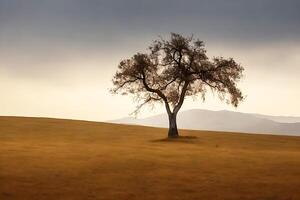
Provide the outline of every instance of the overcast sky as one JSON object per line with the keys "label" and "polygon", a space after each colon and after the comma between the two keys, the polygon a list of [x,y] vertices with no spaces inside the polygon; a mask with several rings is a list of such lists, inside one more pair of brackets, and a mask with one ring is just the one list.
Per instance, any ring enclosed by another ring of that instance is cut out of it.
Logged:
{"label": "overcast sky", "polygon": [[[300,54],[300,0],[172,0],[105,0],[0,0],[0,115],[40,116],[94,120],[107,120],[127,116],[134,110],[135,106],[130,97],[114,96],[107,90],[112,86],[111,79],[121,59],[131,57],[134,53],[147,51],[147,46],[160,35],[167,38],[170,32],[180,33],[186,35],[192,34],[205,42],[209,56],[219,56],[232,57],[245,67],[245,76],[240,86],[247,97],[237,110],[219,101],[217,97],[210,95],[206,102],[187,100],[182,109],[200,108],[216,110],[223,109],[277,115],[300,116]],[[163,107],[159,107],[154,111],[145,110],[141,117],[163,112]]]}

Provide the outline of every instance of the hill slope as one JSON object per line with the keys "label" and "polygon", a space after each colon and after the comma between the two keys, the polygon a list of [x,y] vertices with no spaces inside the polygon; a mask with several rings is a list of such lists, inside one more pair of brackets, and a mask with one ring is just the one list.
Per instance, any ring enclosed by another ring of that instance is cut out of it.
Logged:
{"label": "hill slope", "polygon": [[[179,128],[187,129],[202,130],[227,131],[237,132],[260,133],[280,134],[285,135],[296,135],[300,136],[300,118],[296,117],[288,117],[272,116],[255,114],[235,112],[229,111],[213,111],[207,110],[195,109],[180,112],[177,119]],[[168,127],[168,119],[166,114],[162,114],[142,119],[128,118],[124,118],[116,120],[110,121],[114,123],[129,124],[133,124],[150,126],[159,127]]]}
{"label": "hill slope", "polygon": [[7,117],[0,117],[0,199],[73,199],[103,199],[107,200],[120,199],[168,199],[172,200],[211,199],[217,200],[230,199],[300,199],[300,137],[279,136],[181,130],[180,135],[198,136],[194,139],[161,140],[166,136],[166,129],[69,120]]}

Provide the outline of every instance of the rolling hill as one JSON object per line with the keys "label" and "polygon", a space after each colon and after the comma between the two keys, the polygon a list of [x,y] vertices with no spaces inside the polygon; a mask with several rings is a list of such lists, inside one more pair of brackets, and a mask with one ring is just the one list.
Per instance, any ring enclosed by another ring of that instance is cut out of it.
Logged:
{"label": "rolling hill", "polygon": [[[254,133],[266,133],[273,134],[292,135],[296,135],[300,136],[300,117],[293,117],[273,116],[254,114],[235,112],[223,110],[221,111],[213,111],[207,110],[195,109],[180,112],[177,117],[178,123],[178,127],[184,129],[204,130],[223,131],[239,132]],[[114,123],[144,125],[158,127],[168,127],[168,119],[166,114],[158,115],[142,119],[138,119],[131,117],[125,118],[109,121]]]}
{"label": "rolling hill", "polygon": [[300,137],[216,132],[202,131],[180,130],[181,136],[190,136],[177,139],[165,139],[167,131],[166,129],[95,122],[42,118],[0,117],[0,200],[56,200],[61,199],[84,200],[120,200],[127,199],[136,200],[192,200],[197,199],[232,200],[245,199],[249,200],[264,199],[276,200],[289,199],[300,200]]}

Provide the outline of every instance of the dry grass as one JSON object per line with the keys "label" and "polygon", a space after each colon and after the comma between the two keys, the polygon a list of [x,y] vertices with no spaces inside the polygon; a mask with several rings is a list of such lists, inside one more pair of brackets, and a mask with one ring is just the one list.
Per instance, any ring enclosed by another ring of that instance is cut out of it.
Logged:
{"label": "dry grass", "polygon": [[300,137],[293,137],[195,131],[179,131],[182,135],[194,137],[164,140],[167,130],[163,129],[135,126],[115,125],[104,123],[65,120],[30,118],[0,117],[0,200],[12,199],[33,200],[51,199],[55,200],[98,199],[108,200],[131,199],[160,200],[164,199],[195,200],[242,199],[285,200],[300,199]]}

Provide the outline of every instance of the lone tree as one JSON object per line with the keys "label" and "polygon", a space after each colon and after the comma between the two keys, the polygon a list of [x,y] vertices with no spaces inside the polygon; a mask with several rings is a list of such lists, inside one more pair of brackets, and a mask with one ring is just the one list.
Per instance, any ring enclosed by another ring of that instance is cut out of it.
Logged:
{"label": "lone tree", "polygon": [[203,41],[189,37],[185,37],[179,34],[171,33],[170,40],[159,39],[154,41],[149,48],[150,52],[148,54],[144,53],[136,53],[132,58],[123,60],[119,64],[118,69],[113,78],[114,87],[111,92],[116,93],[122,92],[121,95],[132,94],[139,103],[135,112],[137,113],[145,104],[164,103],[169,119],[169,126],[168,137],[178,137],[176,117],[178,112],[182,106],[185,98],[190,96],[195,97],[200,95],[204,102],[207,89],[218,94],[219,98],[236,107],[243,98],[241,91],[238,89],[236,83],[242,78],[243,67],[235,62],[233,58],[226,59],[222,57],[215,57],[210,60],[207,56]]}

